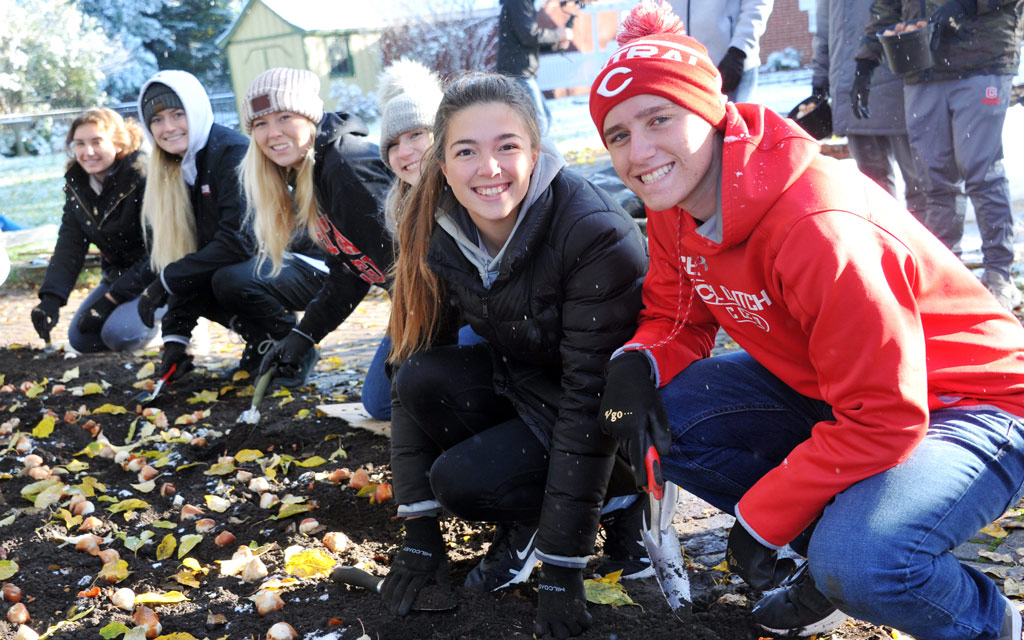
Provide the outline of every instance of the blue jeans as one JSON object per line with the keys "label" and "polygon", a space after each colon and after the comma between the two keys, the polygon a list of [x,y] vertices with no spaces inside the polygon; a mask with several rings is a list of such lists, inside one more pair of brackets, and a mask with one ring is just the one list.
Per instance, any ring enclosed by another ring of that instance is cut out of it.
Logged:
{"label": "blue jeans", "polygon": [[[386,370],[386,360],[391,348],[391,339],[386,335],[380,343],[368,369],[364,381],[361,398],[364,408],[371,417],[380,420],[391,420],[391,382]],[[483,338],[479,337],[468,325],[461,328],[459,332],[458,344],[465,346],[484,342]]]}
{"label": "blue jeans", "polygon": [[[68,340],[71,347],[82,354],[109,350],[114,351],[130,351],[144,347],[159,333],[159,323],[155,323],[154,329],[144,325],[138,312],[138,297],[118,305],[108,317],[99,333],[90,334],[82,333],[78,328],[78,323],[89,308],[109,291],[110,283],[104,281],[92,290],[81,304],[69,324],[68,333]],[[166,306],[157,311],[155,318],[159,320],[165,314]]]}
{"label": "blue jeans", "polygon": [[[1024,492],[1024,427],[1020,418],[985,407],[933,411],[928,433],[903,464],[859,482],[837,495],[823,512],[810,537],[807,553],[809,567],[819,589],[846,614],[869,622],[893,626],[921,640],[957,640],[997,638],[1006,604],[993,581],[959,561],[950,551],[1017,503]],[[695,362],[660,390],[674,437],[670,454],[661,460],[666,478],[730,514],[743,493],[766,472],[781,463],[793,448],[809,437],[816,422],[833,418],[827,403],[797,394],[743,351]]]}

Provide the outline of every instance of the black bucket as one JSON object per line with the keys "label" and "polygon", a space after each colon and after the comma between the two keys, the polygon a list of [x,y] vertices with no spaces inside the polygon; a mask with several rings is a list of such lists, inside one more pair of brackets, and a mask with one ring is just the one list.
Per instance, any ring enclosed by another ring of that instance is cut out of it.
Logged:
{"label": "black bucket", "polygon": [[820,140],[831,137],[833,133],[831,108],[827,99],[818,101],[811,110],[804,109],[803,115],[800,114],[801,108],[813,103],[817,100],[813,95],[800,102],[789,112],[788,117],[792,119],[816,140]]}
{"label": "black bucket", "polygon": [[898,34],[892,35],[883,35],[884,31],[878,32],[877,36],[882,45],[887,63],[891,71],[897,75],[904,75],[917,73],[931,68],[934,64],[930,43],[935,25],[929,21],[925,26]]}

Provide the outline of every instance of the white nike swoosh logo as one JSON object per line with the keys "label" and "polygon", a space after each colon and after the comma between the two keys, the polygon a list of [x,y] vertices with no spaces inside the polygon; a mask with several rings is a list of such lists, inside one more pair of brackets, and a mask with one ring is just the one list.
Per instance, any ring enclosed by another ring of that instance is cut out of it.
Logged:
{"label": "white nike swoosh logo", "polygon": [[525,561],[529,551],[533,547],[533,542],[538,532],[539,531],[535,531],[533,535],[530,539],[527,545],[520,551],[516,551],[516,555],[520,561]]}

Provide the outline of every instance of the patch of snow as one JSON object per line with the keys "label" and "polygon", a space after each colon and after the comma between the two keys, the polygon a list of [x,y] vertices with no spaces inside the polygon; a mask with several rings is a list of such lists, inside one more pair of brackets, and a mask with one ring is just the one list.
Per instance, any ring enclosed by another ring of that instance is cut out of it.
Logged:
{"label": "patch of snow", "polygon": [[78,586],[84,586],[89,584],[92,580],[92,576],[90,575],[85,575],[77,582]]}

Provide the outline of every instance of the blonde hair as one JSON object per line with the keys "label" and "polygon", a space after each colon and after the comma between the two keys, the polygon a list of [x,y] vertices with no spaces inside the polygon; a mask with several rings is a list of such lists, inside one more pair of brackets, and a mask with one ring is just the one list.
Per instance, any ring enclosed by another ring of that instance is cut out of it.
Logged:
{"label": "blonde hair", "polygon": [[[283,259],[296,228],[303,229],[320,247],[324,245],[318,225],[320,210],[317,202],[314,181],[314,145],[312,141],[300,167],[296,170],[279,166],[262,152],[253,137],[250,142],[245,156],[239,170],[239,178],[246,197],[247,207],[245,217],[246,223],[251,225],[258,249],[257,271],[269,257],[272,264],[271,277],[279,274],[283,264]],[[311,140],[315,141],[317,125],[304,116],[300,116],[308,123],[312,130]],[[288,180],[294,174],[294,189],[289,193]]]}
{"label": "blonde hair", "polygon": [[106,107],[92,107],[73,120],[66,136],[65,148],[69,158],[66,168],[70,168],[77,162],[73,149],[74,136],[78,127],[87,124],[92,124],[109,137],[116,149],[115,160],[120,160],[134,152],[140,147],[143,137],[143,130],[136,121],[130,118],[126,119],[116,112]]}
{"label": "blonde hair", "polygon": [[426,259],[435,225],[435,214],[442,200],[446,181],[441,169],[444,159],[448,124],[455,114],[471,106],[488,103],[506,104],[520,115],[528,133],[532,150],[540,149],[540,134],[533,100],[515,80],[493,73],[467,73],[453,82],[446,90],[438,109],[434,124],[433,143],[424,154],[421,166],[422,172],[419,182],[399,203],[396,214],[399,252],[392,269],[394,279],[391,295],[392,309],[388,326],[393,345],[388,360],[397,362],[428,346],[435,338],[441,318],[441,312],[447,295],[439,278],[429,267]]}
{"label": "blonde hair", "polygon": [[166,152],[154,143],[149,163],[148,176],[141,211],[142,224],[151,230],[150,266],[158,273],[173,262],[197,250],[198,246],[196,226],[191,201],[181,168],[182,157]]}

